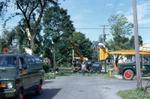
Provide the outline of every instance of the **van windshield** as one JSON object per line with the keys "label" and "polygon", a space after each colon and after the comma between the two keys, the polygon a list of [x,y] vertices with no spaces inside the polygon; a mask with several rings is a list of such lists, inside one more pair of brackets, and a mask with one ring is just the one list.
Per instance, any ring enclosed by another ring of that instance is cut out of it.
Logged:
{"label": "van windshield", "polygon": [[0,56],[0,67],[9,67],[16,66],[17,60],[15,56]]}

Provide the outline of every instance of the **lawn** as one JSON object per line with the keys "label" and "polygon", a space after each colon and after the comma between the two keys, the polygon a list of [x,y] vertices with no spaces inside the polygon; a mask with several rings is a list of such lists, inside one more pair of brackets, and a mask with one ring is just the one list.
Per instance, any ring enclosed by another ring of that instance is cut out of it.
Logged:
{"label": "lawn", "polygon": [[150,99],[150,93],[149,92],[144,90],[145,89],[130,89],[132,90],[119,91],[120,92],[116,93],[124,99]]}
{"label": "lawn", "polygon": [[47,79],[53,79],[58,76],[69,76],[73,74],[73,73],[71,68],[61,68],[58,72],[54,71],[53,71],[46,73],[45,74],[44,78]]}
{"label": "lawn", "polygon": [[115,78],[113,77],[114,76],[110,77],[109,73],[105,73],[93,72],[92,73],[88,72],[84,73],[80,72],[73,72],[72,68],[60,68],[58,72],[52,72],[54,71],[46,73],[45,74],[45,79],[54,79],[55,77],[62,76],[66,76],[75,75],[79,75],[92,76],[99,76],[104,79],[111,79]]}

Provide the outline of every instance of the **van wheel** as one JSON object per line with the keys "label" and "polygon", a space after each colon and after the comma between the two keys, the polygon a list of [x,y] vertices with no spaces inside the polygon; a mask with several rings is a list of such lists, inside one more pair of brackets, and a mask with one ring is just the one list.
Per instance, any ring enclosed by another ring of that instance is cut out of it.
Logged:
{"label": "van wheel", "polygon": [[134,76],[134,71],[130,69],[126,69],[123,73],[123,79],[128,80],[132,80]]}
{"label": "van wheel", "polygon": [[24,99],[23,92],[21,89],[18,91],[17,97],[16,95],[16,99]]}
{"label": "van wheel", "polygon": [[36,94],[39,95],[41,94],[43,89],[42,88],[42,84],[38,84],[40,85],[36,85]]}

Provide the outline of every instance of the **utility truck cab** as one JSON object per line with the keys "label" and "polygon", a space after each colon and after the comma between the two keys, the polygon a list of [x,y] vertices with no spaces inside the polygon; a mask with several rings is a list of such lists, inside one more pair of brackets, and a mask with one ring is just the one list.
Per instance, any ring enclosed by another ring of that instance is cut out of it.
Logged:
{"label": "utility truck cab", "polygon": [[31,55],[25,54],[0,54],[0,99],[3,98],[15,97],[17,99],[23,99],[24,94],[28,92],[26,91],[29,89],[35,90],[36,93],[39,94],[42,92],[42,86],[44,74],[42,63],[42,61],[39,57]]}

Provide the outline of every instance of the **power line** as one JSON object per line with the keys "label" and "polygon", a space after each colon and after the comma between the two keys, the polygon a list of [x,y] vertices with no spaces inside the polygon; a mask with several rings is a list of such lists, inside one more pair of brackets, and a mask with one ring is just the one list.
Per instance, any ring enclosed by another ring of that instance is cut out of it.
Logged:
{"label": "power line", "polygon": [[[98,29],[103,29],[103,27],[78,27],[74,29],[89,29],[94,30],[95,29],[100,30]],[[139,27],[139,29],[150,29],[150,27]],[[105,27],[105,29],[112,29],[109,27]]]}
{"label": "power line", "polygon": [[[75,28],[76,29],[103,29],[103,27],[99,27],[93,28],[95,27],[88,28],[84,27],[86,28],[77,28],[79,27]],[[104,28],[107,29],[112,29],[110,28]]]}
{"label": "power line", "polygon": [[[88,30],[96,30],[103,29],[102,25],[101,27],[77,27],[74,29],[79,29],[80,30],[82,29],[85,30],[83,29]],[[0,29],[0,31],[9,30],[15,29],[13,28],[9,28],[3,29],[4,28]],[[144,30],[148,29],[149,31],[150,27],[139,27],[139,29],[146,29]],[[111,27],[107,26],[105,26],[105,29],[111,29]]]}
{"label": "power line", "polygon": [[139,29],[150,29],[150,27],[139,27]]}

